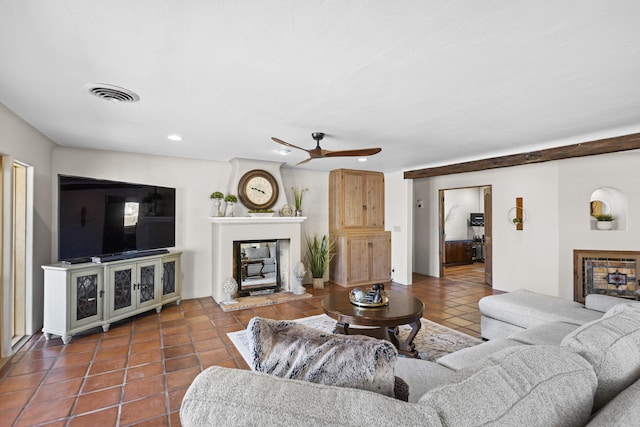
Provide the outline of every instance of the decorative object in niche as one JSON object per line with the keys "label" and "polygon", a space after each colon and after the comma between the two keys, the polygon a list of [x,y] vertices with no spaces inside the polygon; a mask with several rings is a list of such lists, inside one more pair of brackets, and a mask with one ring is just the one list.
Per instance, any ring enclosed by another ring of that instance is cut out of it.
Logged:
{"label": "decorative object in niche", "polygon": [[596,225],[597,229],[602,230],[609,230],[613,229],[613,222],[616,218],[611,214],[596,214],[598,215],[594,215],[594,216],[596,220]]}

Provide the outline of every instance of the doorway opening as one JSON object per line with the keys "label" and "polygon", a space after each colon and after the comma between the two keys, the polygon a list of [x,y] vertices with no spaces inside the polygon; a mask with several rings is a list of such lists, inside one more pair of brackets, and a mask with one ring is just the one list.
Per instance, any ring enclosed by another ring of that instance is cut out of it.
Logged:
{"label": "doorway opening", "polygon": [[26,304],[27,286],[27,167],[14,161],[13,166],[13,195],[12,199],[13,215],[13,223],[12,250],[13,258],[12,281],[12,334],[11,343],[12,347],[19,343],[26,335],[26,312],[27,308]]}
{"label": "doorway opening", "polygon": [[439,190],[439,271],[440,277],[458,278],[463,280],[492,286],[492,231],[491,186],[479,186]]}

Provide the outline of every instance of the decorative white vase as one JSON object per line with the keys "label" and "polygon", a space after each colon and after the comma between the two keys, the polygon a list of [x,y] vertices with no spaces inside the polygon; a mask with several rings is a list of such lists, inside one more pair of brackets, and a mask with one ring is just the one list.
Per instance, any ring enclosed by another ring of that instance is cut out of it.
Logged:
{"label": "decorative white vase", "polygon": [[238,285],[236,281],[233,277],[229,277],[223,281],[222,288],[223,292],[227,295],[227,299],[221,302],[226,305],[235,304],[239,302],[232,297],[236,292],[238,288]]}
{"label": "decorative white vase", "polygon": [[236,205],[232,202],[226,202],[226,206],[225,215],[227,217],[233,217],[234,215],[234,205]]}
{"label": "decorative white vase", "polygon": [[302,295],[306,293],[306,290],[302,284],[302,282],[306,274],[305,266],[302,262],[298,262],[293,270],[295,279],[294,284],[292,291],[294,295]]}
{"label": "decorative white vase", "polygon": [[219,217],[223,216],[223,213],[221,208],[222,200],[218,198],[211,199],[212,202],[210,215],[212,216]]}
{"label": "decorative white vase", "polygon": [[602,230],[611,230],[613,227],[613,222],[611,221],[597,221],[596,224],[597,229]]}

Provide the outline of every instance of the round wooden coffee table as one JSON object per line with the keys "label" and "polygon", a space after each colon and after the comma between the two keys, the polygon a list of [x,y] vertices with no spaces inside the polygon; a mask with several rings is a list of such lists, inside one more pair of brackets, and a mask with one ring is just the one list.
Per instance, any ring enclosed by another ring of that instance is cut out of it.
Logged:
{"label": "round wooden coffee table", "polygon": [[[388,340],[394,344],[400,354],[413,357],[419,357],[413,341],[421,327],[421,318],[425,308],[423,303],[418,299],[406,293],[390,291],[385,291],[385,295],[389,298],[389,305],[375,308],[367,308],[356,306],[349,301],[349,291],[343,292],[336,292],[326,296],[323,301],[323,309],[326,314],[337,321],[336,332],[343,334],[362,334]],[[412,329],[407,338],[401,342],[398,337],[398,325],[409,324]],[[358,328],[350,328],[351,325],[375,327],[370,329]]]}

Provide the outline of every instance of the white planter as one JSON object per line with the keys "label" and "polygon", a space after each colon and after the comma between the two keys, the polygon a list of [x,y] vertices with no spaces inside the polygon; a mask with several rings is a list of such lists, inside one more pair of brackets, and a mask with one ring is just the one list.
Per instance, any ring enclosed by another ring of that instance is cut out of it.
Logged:
{"label": "white planter", "polygon": [[597,229],[602,230],[611,230],[613,227],[613,222],[611,221],[597,221],[596,224]]}

